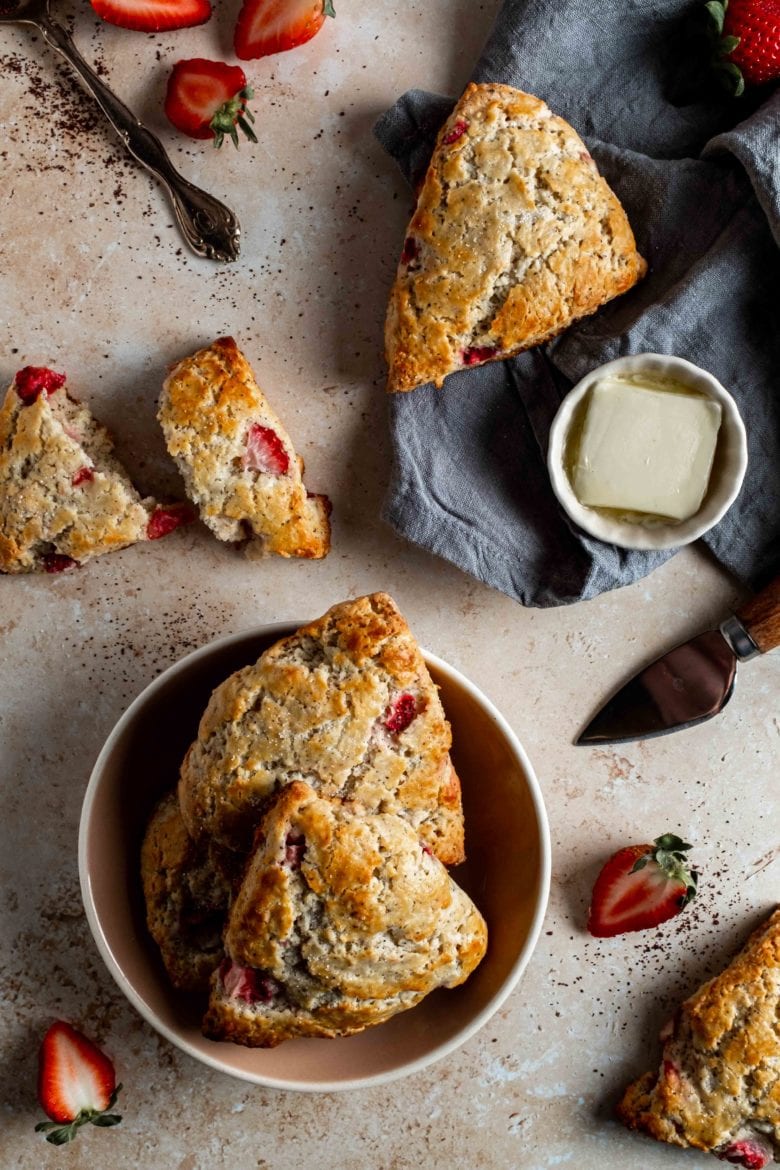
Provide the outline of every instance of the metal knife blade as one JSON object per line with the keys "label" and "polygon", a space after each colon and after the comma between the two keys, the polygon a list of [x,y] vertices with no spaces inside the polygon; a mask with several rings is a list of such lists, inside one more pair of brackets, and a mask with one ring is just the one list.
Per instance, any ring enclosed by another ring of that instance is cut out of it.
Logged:
{"label": "metal knife blade", "polygon": [[697,725],[719,713],[731,697],[734,688],[737,664],[780,645],[780,580],[779,576],[735,615],[724,621],[718,630],[710,630],[674,648],[642,670],[613,695],[574,742],[579,745],[618,743],[656,736]]}

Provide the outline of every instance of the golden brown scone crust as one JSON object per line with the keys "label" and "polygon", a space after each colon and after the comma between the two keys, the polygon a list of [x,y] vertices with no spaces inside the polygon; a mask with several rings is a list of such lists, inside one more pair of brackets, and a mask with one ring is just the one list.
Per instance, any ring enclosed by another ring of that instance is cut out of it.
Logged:
{"label": "golden brown scone crust", "polygon": [[208,991],[210,975],[223,958],[222,931],[226,920],[231,890],[231,881],[225,869],[233,859],[220,857],[217,851],[206,842],[196,845],[186,832],[175,792],[164,797],[155,810],[145,833],[141,854],[141,873],[149,930],[159,948],[167,973],[174,987],[189,991]]}
{"label": "golden brown scone crust", "polygon": [[204,1024],[205,1035],[257,1047],[271,1047],[290,1037],[349,1035],[415,1005],[435,987],[454,987],[465,980],[485,955],[488,931],[481,914],[424,845],[408,822],[392,813],[370,813],[354,803],[318,796],[305,782],[294,782],[282,792],[263,820],[256,849],[230,913],[224,941],[228,959],[212,977],[212,993]]}
{"label": "golden brown scone crust", "polygon": [[672,1144],[714,1152],[729,1161],[758,1167],[780,1159],[780,909],[750,937],[744,948],[721,974],[710,980],[683,1004],[672,1024],[664,1032],[663,1060],[658,1074],[648,1073],[628,1087],[616,1111],[626,1125]]}
{"label": "golden brown scone crust", "polygon": [[[163,386],[158,414],[168,448],[183,476],[188,496],[198,508],[202,519],[221,541],[248,541],[245,552],[253,557],[267,553],[288,557],[323,558],[330,548],[329,500],[323,495],[309,495],[302,481],[303,461],[297,457],[288,434],[257,383],[250,365],[231,337],[222,338],[175,365]],[[263,427],[274,434],[289,463],[283,472],[259,469],[249,460],[252,427]]]}
{"label": "golden brown scone crust", "polygon": [[[419,649],[402,615],[388,594],[378,593],[334,606],[324,616],[267,649],[256,663],[235,673],[214,691],[180,771],[179,796],[184,821],[192,835],[210,835],[220,844],[240,851],[248,848],[253,831],[271,796],[282,786],[301,778],[324,794],[357,800],[370,810],[399,812],[446,865],[463,859],[463,821],[459,782],[450,761],[451,730]],[[410,710],[408,725],[401,727],[396,718],[399,701]]]}
{"label": "golden brown scone crust", "polygon": [[113,454],[112,439],[84,405],[69,397],[64,387],[50,393],[42,391],[36,400],[25,404],[12,383],[0,412],[0,571],[8,573],[52,571],[53,558],[68,558],[79,565],[94,557],[147,539],[147,529],[155,501],[141,498]]}
{"label": "golden brown scone crust", "polygon": [[408,232],[388,309],[385,334],[389,392],[406,391],[433,381],[439,388],[447,375],[468,365],[498,360],[545,342],[635,284],[647,271],[623,209],[572,127],[535,97],[503,84],[470,85],[441,130]]}

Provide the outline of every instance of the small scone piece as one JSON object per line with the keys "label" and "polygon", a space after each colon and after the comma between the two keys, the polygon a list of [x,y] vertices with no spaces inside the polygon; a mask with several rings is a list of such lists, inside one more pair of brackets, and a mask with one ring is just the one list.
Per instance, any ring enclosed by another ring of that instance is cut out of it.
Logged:
{"label": "small scone piece", "polygon": [[245,552],[252,557],[273,553],[285,557],[323,558],[330,548],[329,501],[326,496],[309,494],[302,481],[304,463],[295,453],[290,438],[257,383],[250,366],[232,338],[224,337],[175,365],[164,383],[158,413],[168,449],[184,478],[187,494],[199,510],[202,520],[221,541],[247,541]]}
{"label": "small scone piece", "polygon": [[255,827],[270,798],[285,784],[301,778],[323,793],[359,801],[370,810],[394,811],[406,817],[419,835],[446,865],[463,859],[463,818],[459,782],[450,760],[451,730],[421,653],[402,615],[388,594],[378,593],[334,606],[324,616],[271,646],[255,663],[231,675],[213,693],[180,771],[179,796],[184,820],[192,836],[209,835],[221,844],[238,851],[249,849]]}
{"label": "small scone piece", "polygon": [[727,1162],[758,1170],[780,1157],[780,911],[776,911],[752,936],[730,965],[683,1003],[674,1020],[662,1031],[663,1057],[659,1073],[647,1073],[628,1088],[618,1107],[618,1116],[628,1126],[675,1145],[710,1151]]}
{"label": "small scone piece", "polygon": [[408,822],[392,813],[370,813],[350,802],[318,796],[305,782],[294,782],[282,792],[263,820],[254,854],[231,910],[225,937],[226,958],[212,977],[211,999],[203,1024],[204,1035],[253,1047],[271,1047],[291,1037],[332,1037],[352,1034],[412,1007],[436,987],[453,987],[465,981],[485,955],[488,929],[479,911],[422,842]]}
{"label": "small scone piece", "polygon": [[142,499],[114,454],[110,434],[64,388],[65,376],[43,367],[26,367],[17,373],[0,410],[0,573],[59,572],[78,566],[94,557],[138,542],[159,538],[192,518],[188,505],[159,506],[150,498]]}
{"label": "small scone piece", "polygon": [[388,308],[385,337],[389,392],[407,391],[431,381],[440,388],[445,377],[461,368],[507,357],[551,339],[576,321],[634,285],[647,271],[624,211],[573,128],[535,97],[501,84],[470,85],[441,130],[407,234]]}
{"label": "small scone piece", "polygon": [[[218,850],[206,843],[195,844],[186,831],[175,792],[164,797],[155,810],[145,833],[141,853],[141,873],[149,930],[160,950],[163,962],[174,988],[190,991],[208,990],[210,976],[223,958],[222,933],[227,916],[232,884]],[[233,858],[229,855],[224,861],[229,865]]]}

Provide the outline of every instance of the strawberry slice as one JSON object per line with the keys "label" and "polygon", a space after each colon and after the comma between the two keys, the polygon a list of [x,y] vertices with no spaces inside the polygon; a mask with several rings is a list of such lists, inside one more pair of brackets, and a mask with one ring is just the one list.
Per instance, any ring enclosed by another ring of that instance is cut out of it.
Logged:
{"label": "strawberry slice", "polygon": [[237,148],[239,144],[238,128],[251,142],[258,142],[250,123],[255,120],[245,105],[254,94],[241,67],[200,58],[177,61],[169,78],[164,107],[166,116],[179,131],[198,139],[213,139],[216,147],[220,147],[227,134]]}
{"label": "strawberry slice", "polygon": [[621,849],[608,860],[599,875],[594,886],[588,920],[588,930],[596,937],[611,937],[618,934],[651,928],[677,915],[694,897],[697,889],[698,873],[690,868],[685,854],[692,847],[673,834],[669,833],[656,839],[652,845],[638,845]]}
{"label": "strawberry slice", "polygon": [[320,29],[328,16],[336,17],[332,0],[245,0],[238,18],[234,36],[235,51],[239,59],[246,60],[273,54],[292,49],[310,40]]}
{"label": "strawberry slice", "polygon": [[174,504],[156,507],[149,519],[146,532],[147,539],[154,540],[164,537],[179,527],[193,522],[195,518],[194,510],[187,504]]}
{"label": "strawberry slice", "polygon": [[199,25],[209,20],[212,10],[209,0],[89,0],[94,10],[104,21],[124,28],[148,32],[171,30]]}
{"label": "strawberry slice", "polygon": [[273,429],[257,424],[252,424],[249,430],[245,454],[243,458],[243,468],[279,476],[285,474],[289,467],[289,456],[279,436]]}
{"label": "strawberry slice", "polygon": [[39,1102],[51,1121],[38,1123],[35,1132],[47,1132],[46,1140],[57,1146],[73,1140],[82,1125],[90,1123],[102,1127],[114,1126],[121,1121],[121,1116],[107,1112],[115,1103],[122,1086],[116,1084],[115,1068],[108,1057],[80,1032],[64,1021],[56,1021],[46,1032],[39,1052],[38,1093]]}

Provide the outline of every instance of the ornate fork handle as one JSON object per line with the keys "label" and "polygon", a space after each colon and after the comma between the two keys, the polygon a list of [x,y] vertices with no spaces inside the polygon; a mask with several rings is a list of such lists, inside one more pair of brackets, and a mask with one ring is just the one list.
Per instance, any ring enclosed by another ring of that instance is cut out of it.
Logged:
{"label": "ornate fork handle", "polygon": [[69,34],[59,23],[47,16],[34,19],[47,42],[66,58],[93,96],[133,157],[161,181],[169,193],[179,225],[188,243],[196,253],[209,259],[224,261],[235,260],[239,254],[240,228],[237,218],[230,209],[215,198],[183,178],[175,169],[157,136],[145,127],[97,75],[82,57]]}

